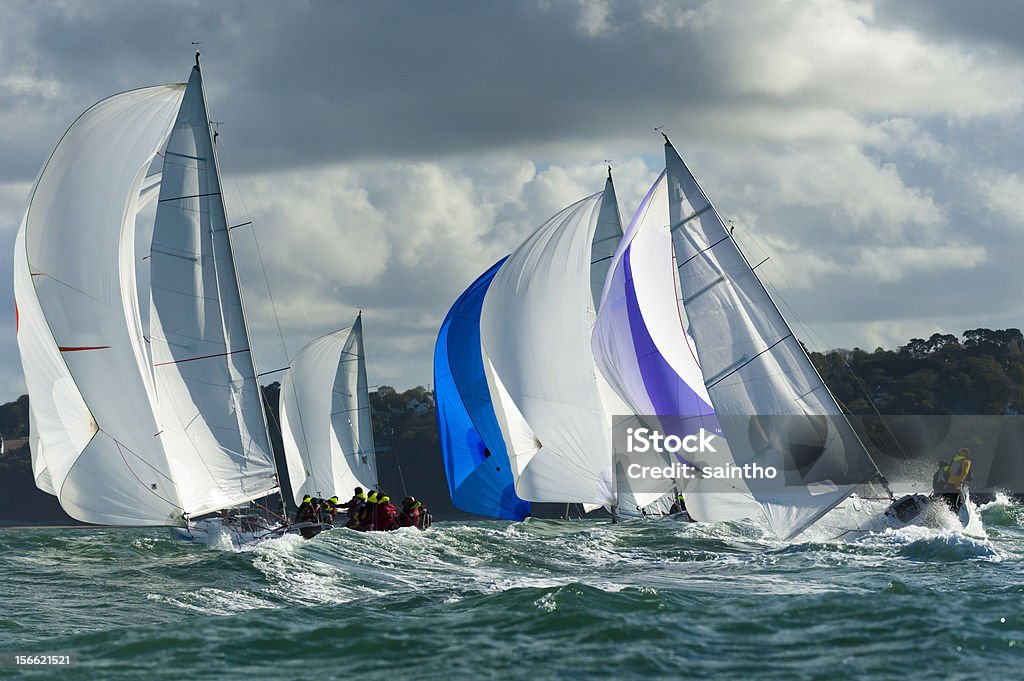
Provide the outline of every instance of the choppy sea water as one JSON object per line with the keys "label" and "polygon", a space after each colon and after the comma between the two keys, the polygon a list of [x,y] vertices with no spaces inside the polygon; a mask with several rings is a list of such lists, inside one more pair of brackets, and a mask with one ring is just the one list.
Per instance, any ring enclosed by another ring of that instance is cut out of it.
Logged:
{"label": "choppy sea water", "polygon": [[[292,536],[240,551],[194,545],[172,539],[165,530],[93,529],[0,529],[0,652],[73,653],[77,660],[60,678],[248,679],[617,678],[1015,678],[1024,662],[1024,508],[999,500],[983,508],[984,537],[944,530],[909,528],[846,542],[779,543],[754,524],[687,525],[668,520],[611,524],[595,521],[443,522],[422,533],[412,529],[371,535],[339,530],[308,541]],[[22,670],[0,669],[0,677],[26,675]]]}

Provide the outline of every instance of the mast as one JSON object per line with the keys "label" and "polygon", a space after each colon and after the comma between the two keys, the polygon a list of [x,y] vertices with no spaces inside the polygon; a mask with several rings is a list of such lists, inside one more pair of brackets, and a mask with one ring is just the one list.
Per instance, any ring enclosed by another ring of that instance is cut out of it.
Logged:
{"label": "mast", "polygon": [[[226,213],[226,207],[224,207],[225,215],[226,236],[225,243],[232,266],[232,277],[239,296],[243,328],[245,332],[249,358],[253,374],[255,387],[259,400],[262,431],[268,444],[270,459],[273,469],[279,495],[284,509],[284,500],[280,488],[281,480],[273,450],[273,446],[266,417],[266,403],[259,380],[259,374],[256,366],[251,337],[245,311],[244,298],[238,277],[238,271],[232,245],[232,238]],[[195,64],[194,68],[199,74],[199,81],[203,102],[203,111],[206,121],[206,130],[211,139],[211,146],[215,175],[219,187],[223,188],[217,148],[210,130],[209,109],[200,64],[200,51],[195,54]]]}

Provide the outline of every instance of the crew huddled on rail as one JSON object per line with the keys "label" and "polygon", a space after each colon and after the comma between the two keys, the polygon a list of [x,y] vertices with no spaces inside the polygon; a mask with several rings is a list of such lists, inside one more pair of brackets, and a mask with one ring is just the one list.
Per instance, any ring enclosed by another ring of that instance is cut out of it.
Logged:
{"label": "crew huddled on rail", "polygon": [[326,499],[306,495],[296,511],[295,523],[321,523],[331,525],[343,524],[337,517],[340,511],[345,511],[344,527],[360,531],[389,531],[404,527],[415,527],[422,530],[427,529],[431,524],[431,517],[427,508],[412,496],[408,496],[403,500],[401,509],[397,508],[385,492],[378,490],[371,490],[368,494],[360,487],[356,487],[351,499],[341,504],[337,495]]}

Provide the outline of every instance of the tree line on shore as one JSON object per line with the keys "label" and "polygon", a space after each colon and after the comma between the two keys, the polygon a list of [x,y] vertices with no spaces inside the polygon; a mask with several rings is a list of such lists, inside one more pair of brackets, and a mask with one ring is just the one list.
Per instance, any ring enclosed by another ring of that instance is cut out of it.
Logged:
{"label": "tree line on shore", "polygon": [[[961,336],[935,333],[926,339],[914,338],[892,351],[880,347],[871,352],[858,348],[808,353],[834,396],[850,414],[915,415],[952,414],[1016,415],[1024,409],[1024,337],[1018,328],[995,330],[980,328],[963,331]],[[381,386],[370,394],[374,435],[378,453],[381,485],[393,494],[409,492],[428,499],[437,516],[453,511],[447,495],[431,391],[421,386],[400,392],[389,386]],[[69,521],[54,498],[34,488],[29,448],[25,445],[0,455],[0,521]],[[0,432],[8,441],[28,437],[28,397],[24,394],[15,401],[0,405]],[[272,445],[280,463],[282,449],[277,410],[279,384],[263,386]],[[287,474],[284,465],[278,465],[284,478]]]}

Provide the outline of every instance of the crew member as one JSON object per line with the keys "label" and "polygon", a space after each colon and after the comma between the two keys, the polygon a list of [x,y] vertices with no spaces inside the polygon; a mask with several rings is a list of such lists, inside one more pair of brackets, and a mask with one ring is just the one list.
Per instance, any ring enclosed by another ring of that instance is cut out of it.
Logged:
{"label": "crew member", "polygon": [[376,508],[378,501],[378,491],[371,490],[367,497],[366,502],[357,518],[356,529],[363,531],[372,531],[374,528],[374,523]]}
{"label": "crew member", "polygon": [[378,502],[375,510],[374,519],[374,529],[377,531],[389,531],[395,529],[395,520],[398,514],[398,510],[390,501],[390,497],[381,493],[378,497]]}
{"label": "crew member", "polygon": [[420,515],[420,508],[422,504],[412,496],[408,496],[403,501],[403,507],[398,517],[397,521],[398,527],[418,527]]}
{"label": "crew member", "polygon": [[321,521],[333,525],[335,515],[337,511],[339,503],[339,498],[336,496],[332,496],[323,502],[321,509]]}
{"label": "crew member", "polygon": [[343,504],[339,505],[339,508],[347,509],[347,514],[350,519],[356,516],[359,510],[366,501],[366,495],[361,487],[355,487],[353,496],[350,500]]}
{"label": "crew member", "polygon": [[946,462],[940,462],[940,468],[933,477],[933,491],[936,491],[936,495],[943,499],[954,513],[958,513],[965,500],[965,496],[963,492],[963,484],[972,480],[970,454],[968,448],[961,448],[948,465],[941,465]]}
{"label": "crew member", "polygon": [[317,512],[317,507],[311,496],[307,494],[303,498],[302,502],[299,506],[296,513],[296,522],[313,522],[316,520]]}

